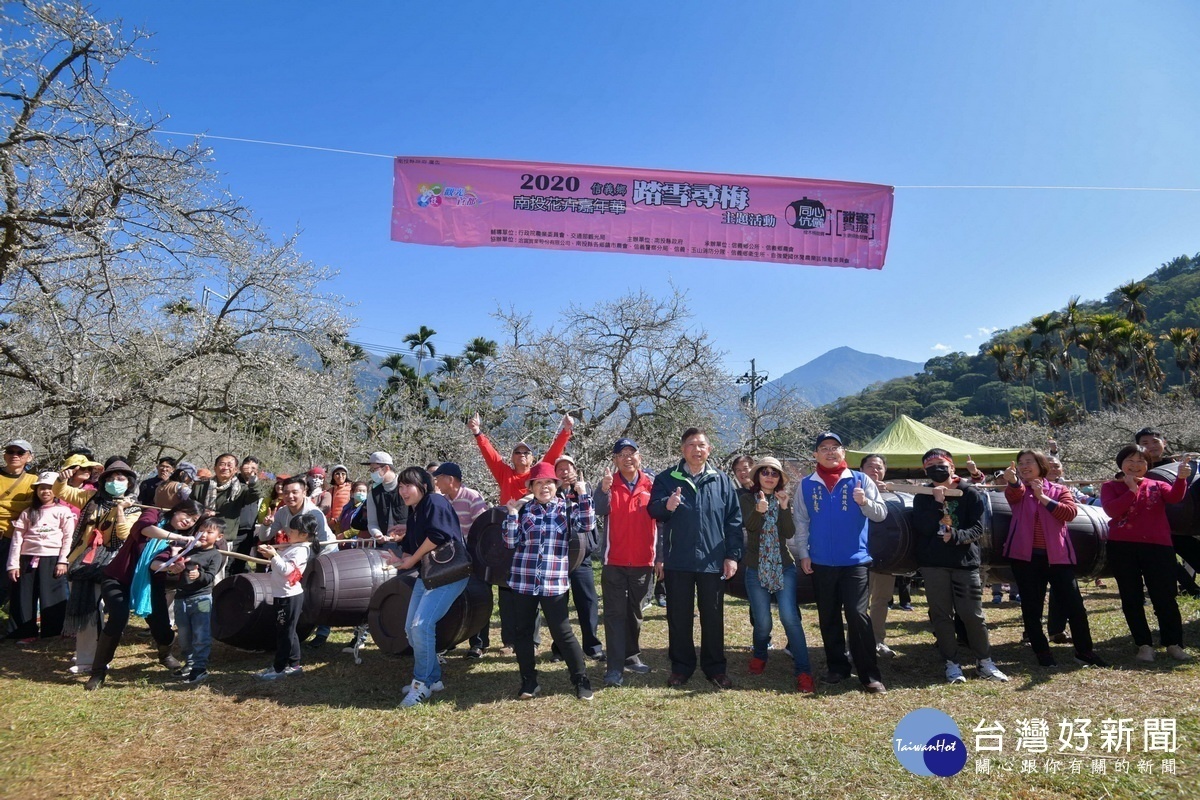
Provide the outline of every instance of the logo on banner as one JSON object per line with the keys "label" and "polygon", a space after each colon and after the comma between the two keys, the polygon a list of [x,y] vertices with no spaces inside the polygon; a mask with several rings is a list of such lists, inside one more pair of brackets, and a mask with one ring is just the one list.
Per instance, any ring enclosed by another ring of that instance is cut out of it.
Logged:
{"label": "logo on banner", "polygon": [[824,230],[828,220],[828,211],[822,202],[805,197],[791,203],[786,207],[784,216],[787,224],[794,228],[802,230]]}
{"label": "logo on banner", "polygon": [[479,199],[470,186],[458,187],[446,186],[436,183],[423,183],[418,185],[417,204],[420,208],[432,207],[436,208],[443,205],[462,206],[476,206]]}
{"label": "logo on banner", "polygon": [[913,775],[950,777],[962,771],[967,759],[967,752],[958,727],[951,717],[941,711],[931,708],[919,708],[907,714],[897,725],[893,738],[893,750],[900,764]]}

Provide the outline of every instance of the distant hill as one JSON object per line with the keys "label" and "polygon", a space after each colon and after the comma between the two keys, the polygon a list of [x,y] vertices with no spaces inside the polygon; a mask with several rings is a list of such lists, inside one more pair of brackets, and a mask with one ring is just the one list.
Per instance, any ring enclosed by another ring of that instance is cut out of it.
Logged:
{"label": "distant hill", "polygon": [[[1117,408],[1173,391],[1200,397],[1200,254],[1178,256],[1143,278],[1127,281],[1098,302],[1072,297],[1059,310],[1049,310],[1023,324],[997,332],[973,353],[951,352],[929,359],[915,376],[900,377],[840,399],[826,407],[832,429],[846,433],[861,446],[901,413],[922,421],[944,413],[1004,420],[1015,418],[1063,426],[1095,410]],[[1063,302],[1047,294],[1047,304]]]}
{"label": "distant hill", "polygon": [[825,405],[845,396],[857,394],[872,384],[918,373],[924,369],[924,363],[865,353],[843,346],[834,349],[768,383],[766,387],[785,388],[793,392],[796,396],[815,407]]}

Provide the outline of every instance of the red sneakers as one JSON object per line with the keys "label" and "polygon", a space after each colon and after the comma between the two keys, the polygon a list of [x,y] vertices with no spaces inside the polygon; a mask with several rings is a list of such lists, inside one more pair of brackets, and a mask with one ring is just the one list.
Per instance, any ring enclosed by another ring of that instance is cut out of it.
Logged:
{"label": "red sneakers", "polygon": [[812,675],[808,673],[802,673],[796,676],[796,688],[799,693],[810,694],[815,694],[815,687]]}
{"label": "red sneakers", "polygon": [[753,656],[750,660],[748,670],[750,675],[760,675],[764,672],[767,662],[765,659],[761,659]]}

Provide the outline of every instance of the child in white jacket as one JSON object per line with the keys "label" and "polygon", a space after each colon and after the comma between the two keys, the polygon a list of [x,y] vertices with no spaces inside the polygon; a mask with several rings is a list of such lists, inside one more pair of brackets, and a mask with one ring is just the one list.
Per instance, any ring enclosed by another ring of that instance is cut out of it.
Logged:
{"label": "child in white jacket", "polygon": [[313,515],[305,513],[292,517],[279,535],[283,540],[280,549],[266,543],[258,547],[259,554],[271,560],[270,573],[273,602],[276,615],[277,648],[273,665],[256,674],[262,680],[273,680],[302,672],[300,661],[301,652],[297,626],[303,605],[303,574],[310,559],[320,531],[319,520]]}

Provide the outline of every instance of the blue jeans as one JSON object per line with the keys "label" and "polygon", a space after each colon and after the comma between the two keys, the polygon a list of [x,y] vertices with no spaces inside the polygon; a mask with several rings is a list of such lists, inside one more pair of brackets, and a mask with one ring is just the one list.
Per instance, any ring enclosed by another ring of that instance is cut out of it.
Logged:
{"label": "blue jeans", "polygon": [[187,668],[194,673],[205,671],[212,647],[211,618],[213,599],[209,593],[174,600],[174,606],[178,638]]}
{"label": "blue jeans", "polygon": [[772,594],[760,585],[757,569],[747,568],[745,578],[746,593],[754,615],[753,638],[753,656],[766,661],[772,626],[771,600],[773,596],[777,602],[780,621],[788,640],[787,646],[793,657],[795,675],[811,672],[806,640],[802,625],[796,597],[796,565],[786,566],[782,573],[782,585],[780,590]]}
{"label": "blue jeans", "polygon": [[414,679],[428,686],[441,680],[441,670],[436,647],[436,630],[438,622],[448,611],[452,604],[466,588],[469,577],[431,590],[426,589],[422,580],[418,578],[415,582],[409,604],[405,627],[406,634],[414,653]]}

